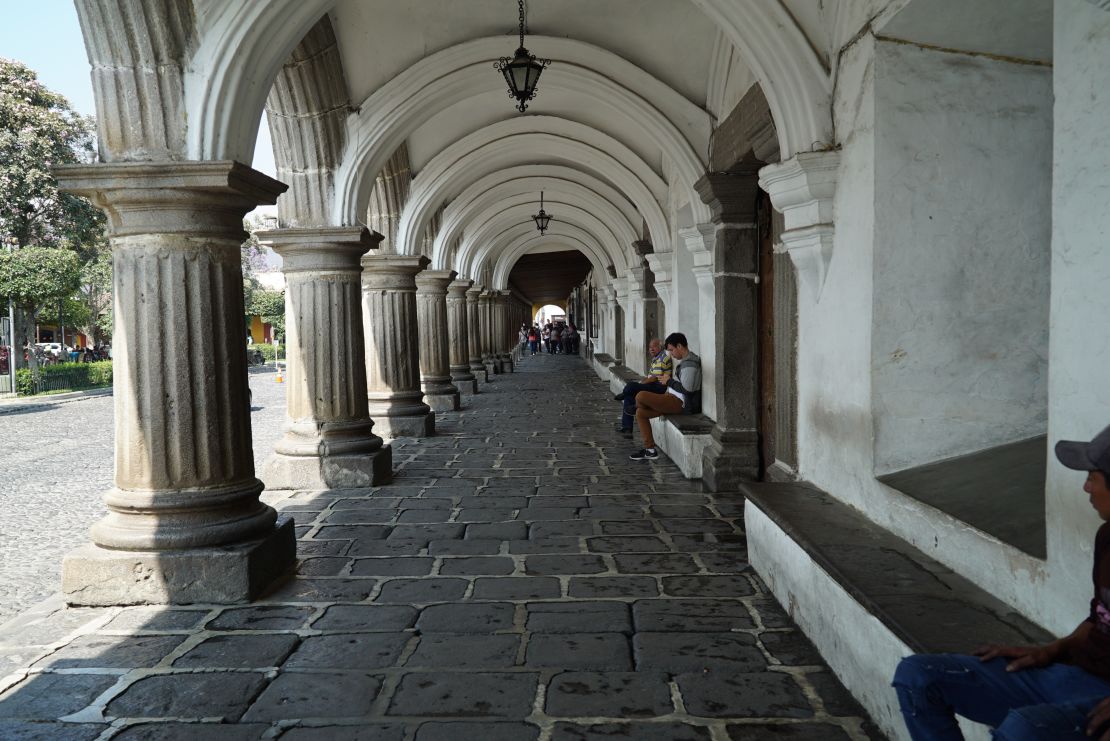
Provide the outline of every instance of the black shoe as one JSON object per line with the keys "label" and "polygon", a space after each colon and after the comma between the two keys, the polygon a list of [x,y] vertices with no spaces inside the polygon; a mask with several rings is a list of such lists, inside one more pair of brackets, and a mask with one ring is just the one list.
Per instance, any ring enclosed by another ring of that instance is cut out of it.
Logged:
{"label": "black shoe", "polygon": [[617,394],[613,397],[615,401],[622,401],[625,399],[625,395],[623,392]]}
{"label": "black shoe", "polygon": [[632,460],[653,460],[659,458],[659,454],[657,450],[644,448],[628,457]]}
{"label": "black shoe", "polygon": [[625,427],[619,424],[615,426],[615,431],[623,435],[631,436],[632,432],[632,427]]}

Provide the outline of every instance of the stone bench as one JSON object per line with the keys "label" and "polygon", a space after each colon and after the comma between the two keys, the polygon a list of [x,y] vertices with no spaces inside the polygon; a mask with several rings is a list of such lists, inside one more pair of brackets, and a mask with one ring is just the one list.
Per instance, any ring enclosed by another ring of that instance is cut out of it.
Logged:
{"label": "stone bench", "polygon": [[[996,642],[1018,644],[1043,643],[1053,637],[1004,603],[821,490],[804,483],[755,483],[740,486],[746,498],[745,521],[750,563],[850,691],[891,739],[908,739],[890,682],[899,659],[914,652],[967,652],[981,643]],[[964,726],[968,739],[989,739],[986,728],[969,723]]]}

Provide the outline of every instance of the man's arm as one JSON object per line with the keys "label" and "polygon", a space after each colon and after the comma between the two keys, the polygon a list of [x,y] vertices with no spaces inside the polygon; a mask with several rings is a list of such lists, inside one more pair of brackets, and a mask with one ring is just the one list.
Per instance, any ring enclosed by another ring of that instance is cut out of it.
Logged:
{"label": "man's arm", "polygon": [[1014,659],[1007,664],[1006,671],[1018,671],[1028,668],[1042,667],[1066,658],[1075,646],[1085,641],[1094,624],[1089,621],[1084,621],[1069,635],[1042,646],[1014,646],[994,644],[988,644],[975,649],[972,653],[984,661],[1000,657]]}

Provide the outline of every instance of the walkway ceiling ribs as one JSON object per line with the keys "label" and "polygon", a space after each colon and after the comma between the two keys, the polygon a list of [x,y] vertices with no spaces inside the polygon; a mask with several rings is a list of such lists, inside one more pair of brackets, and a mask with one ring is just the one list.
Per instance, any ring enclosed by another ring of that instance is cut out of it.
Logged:
{"label": "walkway ceiling ribs", "polygon": [[645,163],[623,144],[592,128],[564,119],[542,116],[526,116],[503,121],[471,134],[442,151],[426,165],[413,182],[412,195],[403,215],[398,237],[399,250],[407,254],[414,254],[422,227],[436,205],[451,200],[475,180],[506,168],[537,162],[537,152],[544,152],[543,160],[572,165],[610,182],[633,202],[648,224],[653,243],[669,244],[669,230],[660,203],[664,201],[667,190],[666,183]]}
{"label": "walkway ceiling ribs", "polygon": [[484,255],[482,250],[473,257],[472,264],[483,264],[492,266],[490,277],[494,288],[503,288],[507,286],[508,277],[513,266],[522,255],[546,248],[576,249],[588,258],[599,275],[608,275],[608,265],[604,251],[589,232],[573,224],[553,222],[552,226],[545,235],[540,235],[531,224],[520,224],[502,233],[501,238],[502,246],[500,259],[495,263],[483,259]]}
{"label": "walkway ceiling ribs", "polygon": [[480,224],[497,213],[496,206],[515,195],[530,194],[542,189],[551,194],[567,194],[587,199],[599,217],[617,225],[625,226],[634,233],[638,231],[637,225],[642,224],[642,218],[630,203],[615,189],[600,180],[574,168],[554,166],[522,166],[499,171],[476,181],[454,199],[445,212],[442,227],[429,256],[438,270],[448,268],[445,246],[460,240],[467,224]]}
{"label": "walkway ceiling ribs", "polygon": [[[591,202],[587,199],[562,197],[551,206],[557,207],[560,218],[547,230],[553,233],[554,224],[565,223],[576,227],[588,234],[600,248],[605,258],[602,264],[628,265],[623,256],[622,244],[631,244],[635,234],[630,228],[621,229],[597,217],[591,210]],[[482,255],[483,261],[498,265],[501,261],[500,251],[503,247],[503,236],[508,230],[520,225],[534,225],[531,221],[531,215],[535,205],[532,199],[523,194],[488,221],[475,221],[480,226],[465,236],[457,257],[457,261],[469,259],[471,255]]]}
{"label": "walkway ceiling ribs", "polygon": [[[696,152],[707,152],[711,117],[669,87],[626,60],[591,44],[551,37],[534,37],[557,63],[544,75],[544,90],[567,91],[585,97],[593,108],[607,111],[620,128],[642,130],[671,163],[680,182],[690,189],[705,170],[705,162]],[[488,62],[504,44],[503,36],[470,41],[428,56],[379,88],[360,107],[360,114],[350,120],[350,141],[354,144],[345,159],[339,179],[341,183],[338,218],[350,220],[365,197],[367,173],[378,172],[383,151],[390,151],[431,116],[475,96],[490,92]],[[708,211],[696,196],[690,200],[698,218],[709,221]]]}

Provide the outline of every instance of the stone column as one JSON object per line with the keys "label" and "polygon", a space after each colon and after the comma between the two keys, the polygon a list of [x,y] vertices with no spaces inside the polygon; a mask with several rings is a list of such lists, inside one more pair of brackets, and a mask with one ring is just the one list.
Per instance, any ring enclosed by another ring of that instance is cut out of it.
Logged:
{"label": "stone column", "polygon": [[466,314],[469,363],[471,371],[477,379],[483,382],[488,382],[488,374],[483,359],[480,296],[483,291],[482,286],[474,285],[466,291]]}
{"label": "stone column", "polygon": [[447,304],[448,322],[449,366],[451,379],[462,395],[478,393],[477,380],[471,368],[470,359],[470,334],[468,324],[468,290],[474,282],[467,279],[457,279],[448,286]]}
{"label": "stone column", "polygon": [[242,217],[260,203],[272,204],[286,186],[237,162],[180,162],[72,165],[56,170],[62,189],[89,197],[107,213],[113,255],[115,456],[115,487],[104,496],[109,514],[90,528],[92,542],[68,553],[62,566],[62,588],[68,603],[77,605],[229,603],[251,600],[291,570],[296,560],[293,524],[258,499],[264,485],[255,477],[249,410],[240,247],[243,240]]}
{"label": "stone column", "polygon": [[479,313],[482,359],[487,376],[500,373],[500,364],[494,354],[494,338],[495,334],[493,304],[493,292],[486,290],[479,295]]}
{"label": "stone column", "polygon": [[705,175],[695,184],[701,198],[711,209],[716,230],[713,250],[712,275],[716,321],[713,326],[716,382],[715,407],[716,419],[712,432],[712,442],[703,455],[703,480],[712,491],[732,490],[741,482],[758,476],[759,466],[758,420],[759,412],[758,385],[758,237],[756,223],[756,201],[759,187],[757,173],[754,169],[749,172]]}
{"label": "stone column", "polygon": [[434,415],[423,401],[423,392],[420,388],[416,290],[415,276],[429,263],[427,257],[376,253],[362,257],[362,300],[369,409],[379,434],[386,438],[431,436],[434,432]]}
{"label": "stone column", "polygon": [[431,271],[425,270],[416,276],[418,324],[420,344],[419,351],[420,373],[425,402],[435,411],[455,411],[459,409],[460,393],[451,380],[449,353],[447,296],[449,286],[457,274],[454,270]]}
{"label": "stone column", "polygon": [[512,373],[514,369],[511,350],[512,344],[509,338],[510,330],[515,335],[510,318],[510,307],[511,293],[507,291],[499,291],[494,293],[493,304],[495,315],[494,325],[496,329],[496,344],[494,348],[494,352],[502,373]]}
{"label": "stone column", "polygon": [[269,489],[305,489],[360,488],[386,483],[392,478],[391,449],[373,432],[367,404],[364,338],[360,300],[361,256],[379,243],[383,236],[361,227],[282,229],[257,233],[263,243],[268,244],[282,257],[286,286],[286,344],[288,353],[286,430],[265,467],[263,477]]}

